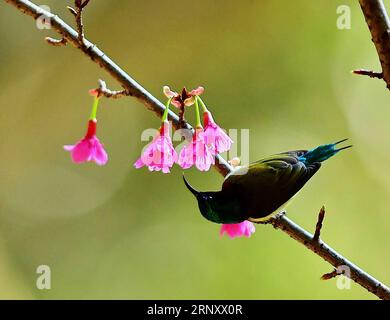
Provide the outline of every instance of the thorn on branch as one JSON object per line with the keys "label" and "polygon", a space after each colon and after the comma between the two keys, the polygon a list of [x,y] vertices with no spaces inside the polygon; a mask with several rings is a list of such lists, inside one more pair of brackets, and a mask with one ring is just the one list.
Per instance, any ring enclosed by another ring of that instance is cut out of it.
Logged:
{"label": "thorn on branch", "polygon": [[363,69],[359,69],[357,70],[353,70],[352,72],[353,74],[369,76],[371,78],[383,79],[383,72],[376,72],[368,70]]}
{"label": "thorn on branch", "polygon": [[314,242],[318,242],[320,238],[321,228],[322,230],[322,225],[325,215],[325,208],[323,205],[322,208],[321,208],[318,216],[318,220],[316,226],[315,233],[312,240]]}
{"label": "thorn on branch", "polygon": [[108,89],[106,84],[105,81],[101,80],[99,80],[99,86],[96,90],[95,88],[94,91],[98,92],[98,96],[104,96],[107,98],[113,98],[115,99],[120,98],[124,96],[128,96],[131,94],[127,91],[129,90],[123,90],[115,91]]}
{"label": "thorn on branch", "polygon": [[73,7],[67,6],[67,8],[74,17],[76,17],[77,16],[77,12],[76,11]]}
{"label": "thorn on branch", "polygon": [[50,37],[45,37],[46,42],[51,45],[56,46],[64,46],[68,43],[67,42],[66,38],[59,39],[55,39]]}

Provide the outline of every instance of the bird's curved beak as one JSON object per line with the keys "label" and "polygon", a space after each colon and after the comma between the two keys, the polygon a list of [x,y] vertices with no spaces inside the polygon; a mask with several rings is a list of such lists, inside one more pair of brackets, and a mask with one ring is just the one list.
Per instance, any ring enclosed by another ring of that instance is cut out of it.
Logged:
{"label": "bird's curved beak", "polygon": [[197,197],[200,192],[193,188],[186,179],[183,173],[183,179],[186,186],[191,193],[196,197]]}

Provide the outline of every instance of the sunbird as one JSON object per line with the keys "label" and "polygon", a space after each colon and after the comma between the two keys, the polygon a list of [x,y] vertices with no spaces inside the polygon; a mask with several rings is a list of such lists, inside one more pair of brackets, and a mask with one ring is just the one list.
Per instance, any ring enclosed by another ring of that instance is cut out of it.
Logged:
{"label": "sunbird", "polygon": [[222,224],[229,224],[238,223],[248,220],[252,222],[263,222],[283,210],[291,199],[321,167],[321,163],[343,150],[352,147],[352,144],[338,149],[337,145],[348,139],[344,139],[334,143],[322,145],[310,150],[304,150],[290,151],[270,156],[255,162],[247,166],[236,167],[224,180],[221,191],[200,192],[193,188],[183,175],[185,185],[197,199],[199,208],[203,217],[212,222]]}

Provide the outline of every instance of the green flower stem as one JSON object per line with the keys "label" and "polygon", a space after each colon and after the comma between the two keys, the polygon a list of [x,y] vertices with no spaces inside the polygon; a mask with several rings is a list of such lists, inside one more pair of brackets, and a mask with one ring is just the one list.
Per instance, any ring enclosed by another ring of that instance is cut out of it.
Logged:
{"label": "green flower stem", "polygon": [[168,114],[170,105],[172,98],[171,98],[167,101],[166,106],[166,107],[163,114],[162,119],[163,123],[165,120],[166,122],[168,118]]}
{"label": "green flower stem", "polygon": [[94,101],[90,117],[90,120],[96,120],[97,115],[97,111],[99,102],[99,98],[95,96]]}
{"label": "green flower stem", "polygon": [[202,127],[201,123],[200,114],[199,110],[198,99],[195,98],[195,104],[196,120],[196,128],[200,128]]}
{"label": "green flower stem", "polygon": [[197,95],[195,100],[199,100],[200,103],[203,109],[203,112],[207,112],[208,110],[205,104],[202,99],[198,96]]}

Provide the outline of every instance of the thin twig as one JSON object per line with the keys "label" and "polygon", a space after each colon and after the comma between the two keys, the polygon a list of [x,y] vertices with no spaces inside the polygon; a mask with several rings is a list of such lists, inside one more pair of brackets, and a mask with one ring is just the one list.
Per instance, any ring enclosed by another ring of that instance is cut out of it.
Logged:
{"label": "thin twig", "polygon": [[321,276],[321,280],[329,280],[338,276],[339,274],[337,270],[338,269],[334,269],[334,270]]}
{"label": "thin twig", "polygon": [[320,236],[322,225],[325,215],[325,207],[323,206],[320,210],[318,217],[318,220],[316,226],[315,233],[312,240],[314,242],[318,242],[320,238]]}
{"label": "thin twig", "polygon": [[365,17],[366,22],[369,28],[381,65],[382,69],[381,73],[374,73],[371,75],[379,75],[373,77],[377,78],[381,74],[381,78],[385,81],[389,90],[390,90],[390,21],[387,14],[385,7],[382,0],[359,0],[360,5],[362,10]]}
{"label": "thin twig", "polygon": [[349,274],[350,270],[347,266],[343,265],[340,265],[332,271],[321,276],[321,280],[329,280],[336,277],[340,275],[343,275],[349,277]]}
{"label": "thin twig", "polygon": [[129,96],[129,94],[127,90],[126,89],[117,91],[114,91],[107,88],[105,81],[104,81],[100,79],[99,82],[99,87],[96,89],[95,89],[99,94],[104,96],[107,98],[113,98],[115,99],[120,98],[124,96]]}
{"label": "thin twig", "polygon": [[[78,33],[57,16],[48,12],[44,13],[51,19],[52,28],[60,34],[92,60],[104,69],[126,89],[130,95],[135,97],[143,103],[146,107],[154,112],[160,117],[165,110],[165,106],[141,86],[100,50],[88,40],[84,39],[86,49],[80,48],[78,37]],[[363,287],[377,296],[382,299],[390,299],[390,289],[362,270],[321,241],[313,242],[313,235],[307,232],[284,215],[281,215],[271,220],[274,227],[283,231],[331,264],[336,268],[343,264],[351,269],[351,278]],[[36,19],[42,14],[42,10],[30,1],[26,0],[6,0],[6,2],[14,6],[24,13],[31,16]],[[231,171],[232,167],[221,157],[217,155],[215,168],[224,176]],[[181,128],[179,117],[174,113],[170,111],[168,116],[176,128]],[[184,123],[186,128],[193,130],[189,123]]]}
{"label": "thin twig", "polygon": [[82,9],[86,7],[88,4],[90,0],[84,0],[84,1],[81,5],[81,7]]}
{"label": "thin twig", "polygon": [[[78,36],[78,40],[80,45],[83,46],[85,45],[84,40],[84,33],[83,16],[83,12],[84,8],[88,5],[89,1],[90,0],[85,0],[84,2],[81,0],[75,0],[75,4],[76,10],[75,8],[76,16],[75,14],[77,28]],[[70,10],[71,12],[73,11],[71,10]]]}
{"label": "thin twig", "polygon": [[68,43],[67,42],[66,38],[57,39],[49,37],[45,37],[45,41],[46,40],[48,44],[55,46],[64,46]]}
{"label": "thin twig", "polygon": [[357,70],[353,70],[352,72],[353,74],[369,76],[371,78],[383,79],[383,73],[381,72],[375,72],[371,70],[359,69]]}

